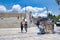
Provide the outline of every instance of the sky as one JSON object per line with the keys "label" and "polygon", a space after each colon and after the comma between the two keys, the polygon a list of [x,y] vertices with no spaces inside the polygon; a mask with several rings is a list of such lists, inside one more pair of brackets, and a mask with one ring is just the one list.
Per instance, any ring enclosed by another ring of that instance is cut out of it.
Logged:
{"label": "sky", "polygon": [[29,11],[31,11],[36,14],[43,14],[47,12],[47,10],[53,14],[55,15],[59,15],[60,13],[59,7],[60,7],[56,2],[56,0],[0,0],[0,12],[12,12],[10,11],[17,12],[24,12],[25,8]]}

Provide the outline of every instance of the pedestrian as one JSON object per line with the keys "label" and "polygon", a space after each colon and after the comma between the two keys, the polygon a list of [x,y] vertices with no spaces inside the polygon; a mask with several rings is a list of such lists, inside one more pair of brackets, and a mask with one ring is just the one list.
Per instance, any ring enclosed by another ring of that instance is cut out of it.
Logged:
{"label": "pedestrian", "polygon": [[21,32],[23,32],[23,23],[21,21]]}
{"label": "pedestrian", "polygon": [[23,28],[25,23],[24,18],[23,21],[21,23],[21,32],[23,32]]}
{"label": "pedestrian", "polygon": [[40,32],[41,34],[45,34],[45,32],[44,27],[42,22],[40,22],[39,25]]}
{"label": "pedestrian", "polygon": [[54,32],[54,19],[51,23],[51,30],[53,34]]}
{"label": "pedestrian", "polygon": [[27,26],[28,28],[27,21],[25,18],[25,23],[24,28],[25,26],[25,30],[27,33]]}
{"label": "pedestrian", "polygon": [[39,30],[39,21],[37,21],[37,26]]}
{"label": "pedestrian", "polygon": [[17,19],[19,19],[19,16],[17,16]]}

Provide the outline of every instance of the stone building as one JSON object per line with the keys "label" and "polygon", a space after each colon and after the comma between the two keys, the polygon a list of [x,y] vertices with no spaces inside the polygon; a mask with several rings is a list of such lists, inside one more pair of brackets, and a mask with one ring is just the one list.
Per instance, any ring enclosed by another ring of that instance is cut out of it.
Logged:
{"label": "stone building", "polygon": [[[8,17],[18,17],[19,15],[19,18],[23,18],[22,17],[26,18],[26,14],[25,13],[21,13],[13,12],[9,12],[5,13],[0,13],[0,18],[3,17],[3,18]],[[31,20],[32,16],[32,12],[29,13],[29,17]]]}

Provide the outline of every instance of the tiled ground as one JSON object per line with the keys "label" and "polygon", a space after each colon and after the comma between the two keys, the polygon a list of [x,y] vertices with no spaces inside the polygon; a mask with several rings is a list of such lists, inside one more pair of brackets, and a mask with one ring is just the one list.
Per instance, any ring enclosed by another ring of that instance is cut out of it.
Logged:
{"label": "tiled ground", "polygon": [[20,28],[0,28],[0,40],[60,40],[60,36],[59,32],[55,31],[57,32],[54,34],[36,34],[39,32],[37,28],[35,27],[30,27],[32,28],[28,28],[28,32],[26,34],[25,30],[22,34],[20,31]]}
{"label": "tiled ground", "polygon": [[0,18],[0,40],[60,40],[60,27],[56,27],[55,25],[55,32],[57,33],[53,34],[49,33],[51,34],[42,34],[44,35],[37,34],[39,31],[37,27],[32,27],[28,28],[28,32],[26,34],[25,31],[22,33],[20,31],[20,21],[22,21],[15,18],[4,18],[2,21]]}

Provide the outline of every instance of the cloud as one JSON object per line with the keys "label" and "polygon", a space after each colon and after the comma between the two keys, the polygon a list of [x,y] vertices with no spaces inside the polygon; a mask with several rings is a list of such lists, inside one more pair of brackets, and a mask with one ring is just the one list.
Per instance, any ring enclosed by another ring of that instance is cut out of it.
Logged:
{"label": "cloud", "polygon": [[37,18],[38,16],[43,17],[47,17],[47,11],[45,11],[41,13],[37,13],[33,14],[33,17]]}
{"label": "cloud", "polygon": [[29,6],[22,8],[22,12],[25,12],[25,10],[29,12],[32,11],[34,13],[35,13],[45,10],[45,6],[44,8],[41,8],[35,7]]}
{"label": "cloud", "polygon": [[21,6],[19,4],[15,4],[15,6],[14,4],[10,10],[6,9],[7,8],[3,5],[0,5],[0,12],[21,12]]}
{"label": "cloud", "polygon": [[22,8],[21,12],[23,12],[23,13],[32,11],[33,13],[33,7],[32,6],[28,6],[23,8]]}
{"label": "cloud", "polygon": [[54,13],[52,11],[48,11],[50,13]]}
{"label": "cloud", "polygon": [[19,12],[21,10],[21,6],[18,4],[12,6],[12,10],[15,10]]}
{"label": "cloud", "polygon": [[[38,16],[43,17],[47,17],[47,11],[46,10],[41,13],[37,13],[33,14],[33,17],[37,18]],[[48,11],[48,13],[52,13],[52,11]]]}
{"label": "cloud", "polygon": [[13,5],[11,9],[9,10],[5,8],[7,7],[0,5],[0,11],[5,12],[16,12],[25,13],[25,9],[27,12],[31,12],[30,11],[34,13],[37,13],[46,9],[45,7],[43,8],[36,7],[28,6],[27,6],[23,8],[18,4],[14,4],[16,5]]}
{"label": "cloud", "polygon": [[6,7],[2,5],[0,5],[0,12],[6,12]]}
{"label": "cloud", "polygon": [[47,11],[45,11],[41,13],[38,15],[42,17],[47,17]]}
{"label": "cloud", "polygon": [[[22,8],[19,4],[15,4],[15,6],[14,4],[10,10],[7,10],[5,6],[1,5],[0,6],[0,12],[14,12],[23,13],[27,12],[25,13],[29,12],[28,13],[31,11],[32,12],[34,17],[38,17],[39,16],[44,17],[42,16],[46,17],[47,15],[46,7],[41,8],[37,7],[27,6]],[[49,11],[47,11],[51,13],[53,12]],[[44,12],[41,12],[42,11]]]}
{"label": "cloud", "polygon": [[15,5],[14,6],[13,4],[12,9],[8,10],[8,12],[20,12],[21,8],[22,7],[18,4]]}
{"label": "cloud", "polygon": [[11,12],[11,11],[14,12],[20,12],[21,13],[30,12],[30,11],[34,13],[38,13],[37,12],[45,10],[45,8],[41,8],[29,6],[27,6],[23,8],[18,4],[14,5],[13,5],[11,10],[8,11]]}

